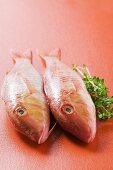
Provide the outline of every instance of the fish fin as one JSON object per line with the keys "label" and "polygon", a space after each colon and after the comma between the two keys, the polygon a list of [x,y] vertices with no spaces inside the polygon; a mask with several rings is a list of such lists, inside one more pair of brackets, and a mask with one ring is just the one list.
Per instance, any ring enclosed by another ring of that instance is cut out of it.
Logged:
{"label": "fish fin", "polygon": [[33,87],[33,86],[28,79],[25,78],[21,75],[19,75],[21,79],[25,84],[27,88],[29,94],[36,93],[38,91],[34,88],[36,87]]}
{"label": "fish fin", "polygon": [[33,59],[32,51],[30,50],[25,51],[23,54],[20,53],[11,49],[10,51],[10,55],[12,58],[14,63],[15,63],[22,58],[26,58],[26,59],[30,60],[31,64],[32,62],[32,57]]}
{"label": "fish fin", "polygon": [[61,60],[61,50],[58,48],[55,49],[49,52],[51,53],[47,54],[42,51],[39,51],[39,49],[36,49],[36,52],[37,54],[40,58],[44,67],[46,67],[46,59],[50,57],[57,58],[59,60]]}
{"label": "fish fin", "polygon": [[[40,144],[44,142],[45,141],[43,137],[44,137],[44,129],[38,141],[38,144]],[[48,138],[56,126],[57,123],[55,121],[55,123],[51,129],[50,130],[47,136],[46,135],[46,140]]]}
{"label": "fish fin", "polygon": [[4,87],[2,85],[1,92],[1,99],[4,100]]}
{"label": "fish fin", "polygon": [[36,93],[38,91],[34,88],[36,87],[32,87],[34,86],[30,83],[30,81],[26,79],[24,79],[24,81],[26,85],[28,90],[29,90],[29,94]]}
{"label": "fish fin", "polygon": [[59,60],[61,60],[61,52],[60,48],[56,48],[50,52],[49,55],[49,56],[57,58]]}
{"label": "fish fin", "polygon": [[16,61],[19,60],[21,58],[21,54],[19,52],[15,51],[12,49],[10,51],[10,56],[11,56],[14,63],[18,62]]}
{"label": "fish fin", "polygon": [[49,135],[47,136],[51,136],[50,135],[56,126],[57,124],[57,122],[55,122],[51,129],[49,131]]}
{"label": "fish fin", "polygon": [[38,56],[39,56],[44,67],[46,68],[46,55],[45,57],[46,54],[42,51],[41,51],[38,49],[36,49],[36,52]]}
{"label": "fish fin", "polygon": [[28,50],[23,53],[23,57],[29,59],[32,64],[33,56],[33,54],[31,50]]}
{"label": "fish fin", "polygon": [[6,92],[5,88],[7,83],[6,84],[7,78],[7,74],[6,74],[1,88],[1,99],[4,100],[5,96],[5,92]]}
{"label": "fish fin", "polygon": [[16,73],[15,76],[23,82],[26,87],[26,90],[28,91],[24,92],[28,95],[27,96],[30,94],[36,93],[37,91],[35,87],[34,88],[31,82],[30,84],[30,82],[27,78],[23,78],[25,77],[20,73]]}

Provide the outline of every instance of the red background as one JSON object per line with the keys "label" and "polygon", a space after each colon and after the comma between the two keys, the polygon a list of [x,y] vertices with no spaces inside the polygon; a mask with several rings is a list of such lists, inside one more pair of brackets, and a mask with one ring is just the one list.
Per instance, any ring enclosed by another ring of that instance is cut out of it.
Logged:
{"label": "red background", "polygon": [[[11,48],[21,51],[29,48],[34,51],[38,47],[41,49],[52,49],[56,47],[60,47],[62,51],[62,61],[71,67],[71,63],[81,64],[85,63],[90,68],[92,75],[104,77],[112,95],[113,93],[113,77],[112,75],[113,69],[113,1],[111,0],[40,0],[9,0],[11,1],[4,0],[0,0],[0,86],[1,86],[5,72],[11,68],[12,62],[8,54]],[[113,119],[104,123],[100,123],[97,128],[97,134],[95,140],[89,145],[84,144],[65,132],[61,130],[58,126],[53,133],[45,143],[41,145],[37,145],[29,141],[24,137],[20,135],[12,128],[11,124],[7,121],[6,114],[3,102],[0,101],[0,169],[5,170],[64,170],[105,170],[103,169],[112,170],[113,168]],[[42,72],[42,67],[39,60],[35,55],[33,63],[38,70]]]}

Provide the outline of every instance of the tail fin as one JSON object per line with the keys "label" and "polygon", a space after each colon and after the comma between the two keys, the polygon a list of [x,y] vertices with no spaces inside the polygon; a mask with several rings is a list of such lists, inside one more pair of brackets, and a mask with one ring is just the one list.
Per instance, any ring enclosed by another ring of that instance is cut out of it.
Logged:
{"label": "tail fin", "polygon": [[26,59],[30,60],[31,64],[32,62],[33,55],[31,50],[28,50],[26,51],[22,54],[16,51],[12,50],[10,50],[10,55],[12,58],[14,63],[15,63],[22,58],[26,58]]}
{"label": "tail fin", "polygon": [[36,49],[36,52],[37,54],[41,59],[43,66],[46,67],[46,58],[50,57],[57,58],[59,61],[61,58],[61,50],[58,48],[57,48],[53,50],[48,53],[44,53],[44,51],[39,51],[39,49]]}
{"label": "tail fin", "polygon": [[53,50],[49,53],[49,56],[57,58],[59,60],[61,60],[61,50],[58,48],[57,48]]}
{"label": "tail fin", "polygon": [[36,53],[40,58],[44,67],[46,67],[46,55],[47,57],[46,53],[43,52],[45,51],[41,51],[38,49],[36,49]]}

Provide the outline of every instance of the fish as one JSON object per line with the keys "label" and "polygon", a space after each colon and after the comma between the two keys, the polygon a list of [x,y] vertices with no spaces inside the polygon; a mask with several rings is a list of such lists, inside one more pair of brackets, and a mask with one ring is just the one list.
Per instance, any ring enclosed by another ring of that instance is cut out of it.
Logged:
{"label": "fish", "polygon": [[27,51],[21,54],[17,52],[13,51],[12,50],[10,54],[14,62],[14,65],[12,69],[6,74],[2,88],[1,93],[2,99],[4,100],[7,113],[10,120],[13,125],[17,131],[26,136],[33,141],[39,144],[44,143],[47,139],[49,135],[50,131],[49,132],[50,122],[50,112],[49,107],[47,103],[43,89],[43,82],[41,77],[37,70],[36,70],[32,64],[33,55],[31,51]]}
{"label": "fish", "polygon": [[92,142],[95,137],[96,133],[96,113],[95,106],[92,100],[90,95],[87,90],[85,85],[82,79],[78,73],[74,71],[69,67],[61,62],[61,50],[59,49],[55,49],[50,52],[51,53],[45,54],[41,54],[39,50],[37,50],[37,53],[41,60],[45,68],[45,71],[43,76],[44,88],[44,89],[48,103],[53,114],[58,124],[66,131],[70,133],[76,137],[77,138],[86,143],[88,143]]}

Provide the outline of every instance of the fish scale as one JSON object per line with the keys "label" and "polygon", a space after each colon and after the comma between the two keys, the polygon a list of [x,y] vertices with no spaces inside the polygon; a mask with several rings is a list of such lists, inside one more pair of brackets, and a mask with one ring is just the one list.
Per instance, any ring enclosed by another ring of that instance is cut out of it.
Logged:
{"label": "fish scale", "polygon": [[15,64],[11,70],[5,77],[5,78],[2,89],[2,97],[5,102],[6,110],[10,119],[10,120],[16,129],[18,131],[37,143],[40,144],[44,142],[45,142],[49,135],[50,119],[50,113],[48,105],[43,90],[43,84],[41,76],[39,74],[32,65],[31,63],[32,57],[32,52],[22,55],[21,55],[17,53],[13,53],[13,59],[15,63]]}
{"label": "fish scale", "polygon": [[70,68],[64,64],[60,61],[59,60],[60,58],[59,53],[60,55],[59,49],[56,49],[52,51],[47,55],[46,56],[38,54],[41,58],[43,63],[45,63],[46,67],[45,72],[43,77],[44,83],[44,88],[47,99],[52,112],[56,120],[63,129],[74,135],[74,136],[87,143],[91,142],[95,138],[96,132],[96,112],[94,104],[89,94],[81,77],[75,72]]}

